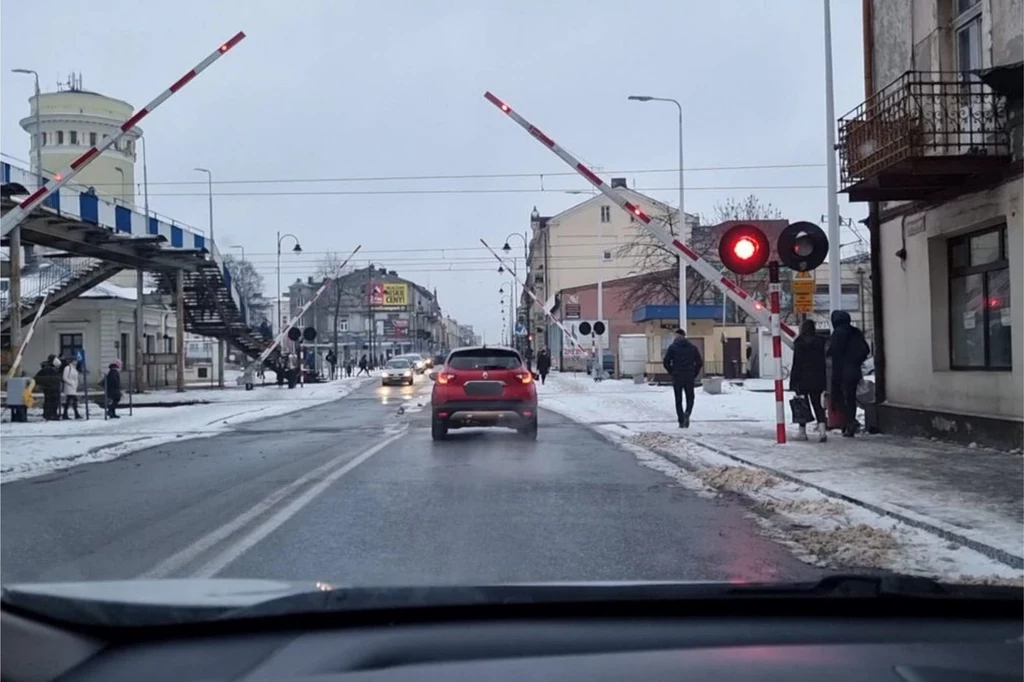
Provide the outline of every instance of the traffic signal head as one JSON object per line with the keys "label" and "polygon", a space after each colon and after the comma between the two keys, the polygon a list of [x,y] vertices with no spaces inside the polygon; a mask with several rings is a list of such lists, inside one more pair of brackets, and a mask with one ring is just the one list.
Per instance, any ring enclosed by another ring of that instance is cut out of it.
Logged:
{"label": "traffic signal head", "polygon": [[795,271],[804,272],[815,269],[823,263],[828,252],[829,244],[826,234],[819,226],[811,222],[801,221],[789,225],[781,233],[778,239],[778,248],[779,258],[783,264]]}
{"label": "traffic signal head", "polygon": [[763,267],[769,259],[771,248],[767,237],[761,229],[754,225],[741,223],[733,226],[724,233],[719,242],[719,256],[721,261],[726,268],[736,274],[745,275],[752,274]]}

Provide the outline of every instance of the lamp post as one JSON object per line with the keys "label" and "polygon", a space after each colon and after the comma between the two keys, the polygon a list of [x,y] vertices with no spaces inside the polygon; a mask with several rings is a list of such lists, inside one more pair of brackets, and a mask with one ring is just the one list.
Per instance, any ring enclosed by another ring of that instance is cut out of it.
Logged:
{"label": "lamp post", "polygon": [[[22,340],[22,329],[20,312],[21,302],[21,253],[20,228],[16,225],[8,234],[9,244],[10,276],[9,287],[10,332],[11,346],[15,353],[20,348]],[[41,156],[42,138],[40,109],[40,93],[38,72],[28,69],[12,69],[14,73],[29,74],[34,76],[35,82],[36,164],[37,188],[41,188],[44,184]]]}
{"label": "lamp post", "polygon": [[[136,392],[142,392],[145,387],[145,379],[147,371],[144,362],[144,309],[143,305],[144,287],[144,272],[141,268],[136,270],[136,328],[135,332],[136,338]],[[143,184],[145,223],[144,230],[148,235],[149,229],[148,171],[147,166],[145,138],[141,135],[139,139],[142,149],[143,171]]]}
{"label": "lamp post", "polygon": [[[211,245],[210,252],[216,254],[213,213],[213,201],[212,172],[205,168],[198,167],[193,170],[206,174],[208,179],[208,201],[209,223],[209,240]],[[218,387],[224,388],[224,358],[225,350],[223,338],[218,338],[217,360],[218,374]]]}
{"label": "lamp post", "polygon": [[[679,237],[685,241],[686,218],[684,196],[684,170],[683,161],[684,157],[683,134],[683,111],[680,103],[676,99],[649,96],[632,95],[627,98],[632,101],[645,102],[655,101],[662,102],[667,102],[675,104],[678,110],[678,144],[679,202],[678,210],[679,214]],[[686,263],[680,255],[678,276],[679,282],[679,312],[680,328],[687,331],[687,297]]]}
{"label": "lamp post", "polygon": [[[525,233],[512,232],[508,235],[501,250],[508,255],[511,251],[511,246],[509,240],[515,237],[521,239],[523,244],[524,266],[525,271],[523,280],[525,283],[529,270],[529,256],[528,251],[529,239]],[[515,328],[515,324],[518,323],[518,307],[519,299],[514,296],[515,291],[514,288],[512,292],[513,324],[513,335]],[[518,270],[516,259],[513,259],[514,270]],[[529,320],[526,320],[527,336],[529,333]],[[513,347],[515,347],[515,340],[513,337]],[[517,271],[512,273],[518,275]],[[528,311],[526,316],[528,317]]]}
{"label": "lamp post", "polygon": [[276,268],[277,290],[277,318],[275,335],[281,332],[284,326],[282,318],[281,301],[282,303],[281,280],[281,246],[284,239],[290,236],[295,242],[292,252],[298,254],[303,252],[297,237],[290,233],[282,234],[277,231],[276,250]]}

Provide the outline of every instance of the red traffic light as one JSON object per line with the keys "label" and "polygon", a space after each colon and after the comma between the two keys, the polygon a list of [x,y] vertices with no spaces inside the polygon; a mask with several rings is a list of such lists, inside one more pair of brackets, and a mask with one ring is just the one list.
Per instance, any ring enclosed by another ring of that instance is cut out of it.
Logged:
{"label": "red traffic light", "polygon": [[752,274],[765,266],[770,256],[771,248],[767,236],[757,226],[750,224],[738,224],[727,230],[722,236],[719,242],[719,256],[721,261],[726,268],[736,274],[745,275]]}

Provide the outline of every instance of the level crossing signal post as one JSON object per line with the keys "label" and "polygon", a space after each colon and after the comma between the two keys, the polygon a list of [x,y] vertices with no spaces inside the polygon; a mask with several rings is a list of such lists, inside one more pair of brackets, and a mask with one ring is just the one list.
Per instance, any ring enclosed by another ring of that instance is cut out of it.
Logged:
{"label": "level crossing signal post", "polygon": [[772,337],[772,351],[774,370],[774,391],[776,415],[776,438],[779,445],[787,442],[786,432],[782,356],[782,346],[780,262],[796,272],[809,272],[822,264],[828,252],[829,242],[823,230],[816,224],[800,220],[783,229],[777,240],[774,259],[769,239],[759,226],[751,223],[741,223],[733,226],[724,233],[719,242],[719,257],[725,268],[738,275],[750,275],[767,266],[769,275],[769,325]]}

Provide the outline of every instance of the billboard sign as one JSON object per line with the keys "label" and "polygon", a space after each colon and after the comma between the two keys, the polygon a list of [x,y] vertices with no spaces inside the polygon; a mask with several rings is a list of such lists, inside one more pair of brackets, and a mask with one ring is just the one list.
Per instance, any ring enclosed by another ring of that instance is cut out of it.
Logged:
{"label": "billboard sign", "polygon": [[384,310],[403,310],[409,305],[408,296],[408,285],[403,282],[382,282],[376,281],[372,283],[371,296],[371,305],[376,308]]}

